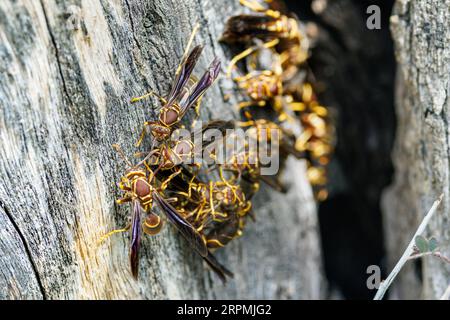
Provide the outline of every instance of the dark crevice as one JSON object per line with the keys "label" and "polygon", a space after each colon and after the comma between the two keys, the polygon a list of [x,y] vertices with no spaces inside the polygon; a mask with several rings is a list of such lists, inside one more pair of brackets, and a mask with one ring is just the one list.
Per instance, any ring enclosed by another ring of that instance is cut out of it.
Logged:
{"label": "dark crevice", "polygon": [[[312,0],[304,1],[286,0],[289,9],[295,12],[303,21],[314,22],[317,26],[319,31],[317,40],[308,63],[316,79],[317,91],[321,103],[330,107],[334,116],[337,144],[329,170],[329,198],[319,205],[319,221],[325,273],[330,284],[331,293],[338,291],[346,299],[371,299],[375,291],[367,289],[366,282],[368,276],[366,272],[368,265],[376,265],[380,267],[384,278],[385,249],[381,209],[380,203],[383,191],[391,183],[394,170],[391,158],[391,153],[395,136],[396,122],[394,104],[395,61],[389,27],[389,18],[394,1],[366,0],[339,0],[329,1],[323,11],[315,13],[311,8]],[[381,8],[381,30],[369,30],[366,25],[367,7],[374,4]]]}
{"label": "dark crevice", "polygon": [[137,46],[142,53],[142,49],[140,44],[136,36],[134,21],[132,15],[131,7],[128,0],[125,0],[125,3],[127,7],[129,19],[130,21],[130,25],[132,30],[133,38]]}
{"label": "dark crevice", "polygon": [[38,285],[41,293],[44,300],[47,300],[46,293],[44,287],[40,278],[38,270],[36,265],[32,257],[31,252],[31,251],[25,238],[19,227],[16,223],[11,214],[9,210],[4,203],[0,200],[0,206],[4,211],[6,215],[13,226],[15,230],[19,236],[23,245],[29,261],[30,261],[31,266]]}
{"label": "dark crevice", "polygon": [[71,106],[75,106],[69,94],[69,92],[65,80],[62,69],[62,65],[60,59],[59,51],[57,45],[56,40],[52,31],[48,17],[43,1],[41,0],[40,2],[43,12],[46,24],[46,26],[50,36],[51,42],[54,48],[55,52],[56,60],[58,68],[58,71],[60,75],[63,86],[63,88],[65,95]]}

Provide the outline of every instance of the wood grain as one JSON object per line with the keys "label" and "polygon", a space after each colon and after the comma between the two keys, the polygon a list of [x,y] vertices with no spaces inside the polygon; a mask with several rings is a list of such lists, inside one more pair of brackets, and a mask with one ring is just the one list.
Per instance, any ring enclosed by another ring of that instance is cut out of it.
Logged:
{"label": "wood grain", "polygon": [[[202,26],[195,42],[206,44],[199,68],[205,68],[215,54],[226,62],[230,53],[217,42],[227,17],[240,9],[236,1],[141,1],[133,0],[95,1],[82,0],[64,1],[0,1],[0,222],[0,299],[131,299],[268,298],[320,298],[323,284],[315,207],[302,162],[289,161],[287,181],[292,187],[286,196],[264,188],[255,203],[258,223],[249,224],[245,235],[219,254],[220,259],[235,272],[236,278],[224,287],[169,225],[159,236],[144,238],[139,282],[133,281],[128,268],[128,238],[125,234],[112,237],[99,247],[97,239],[106,232],[125,225],[128,217],[128,208],[114,205],[119,193],[115,185],[125,165],[110,146],[118,142],[130,156],[135,151],[133,145],[144,121],[155,117],[156,100],[149,100],[139,106],[130,106],[129,99],[152,89],[163,94],[168,92],[176,68],[194,23],[198,20]],[[238,98],[229,80],[222,77],[203,99],[202,119],[231,119],[236,117],[235,105]],[[228,93],[232,95],[226,103],[223,96]]]}
{"label": "wood grain", "polygon": [[[443,254],[448,256],[450,239],[449,219],[450,215],[449,206],[449,121],[450,39],[450,31],[448,27],[450,19],[450,1],[437,1],[397,0],[391,19],[391,29],[395,43],[398,66],[397,93],[396,99],[398,120],[397,139],[393,155],[396,171],[394,184],[384,198],[386,242],[391,266],[398,260],[417,227],[428,209],[441,193],[445,194],[443,202],[430,223],[426,237],[435,236],[442,246]],[[413,298],[438,299],[448,286],[450,275],[448,265],[437,259],[425,258],[422,261],[422,271],[423,283],[419,278],[413,263],[406,266],[393,284],[390,298]]]}

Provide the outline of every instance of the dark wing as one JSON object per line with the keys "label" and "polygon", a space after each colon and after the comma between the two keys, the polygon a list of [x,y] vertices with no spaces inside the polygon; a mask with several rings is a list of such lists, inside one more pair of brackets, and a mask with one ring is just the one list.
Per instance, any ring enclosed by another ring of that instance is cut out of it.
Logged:
{"label": "dark wing", "polygon": [[197,135],[201,134],[202,140],[202,151],[207,147],[213,143],[218,143],[221,141],[215,141],[212,137],[208,135],[208,130],[219,130],[222,136],[222,140],[225,137],[227,130],[236,128],[234,121],[214,120],[209,122],[201,128],[201,133],[200,130],[193,131],[191,137],[192,141],[196,141],[195,139]]}
{"label": "dark wing", "polygon": [[192,107],[205,92],[213,83],[219,75],[221,62],[216,56],[208,68],[192,90],[190,94],[182,99],[179,104],[181,109],[180,113],[182,117],[190,107]]}
{"label": "dark wing", "polygon": [[[168,185],[168,190],[176,192],[174,194],[175,197],[177,192],[186,192],[189,188],[189,181],[191,181],[197,185],[202,182],[199,178],[195,177],[188,168],[187,168],[182,164],[176,168],[181,168],[181,173],[177,175],[173,176]],[[176,171],[173,169],[167,169],[165,170],[159,170],[156,174],[156,178],[161,181],[165,181],[169,176]],[[192,190],[191,195],[192,200],[197,202],[200,201],[200,194],[194,190]],[[152,166],[151,169],[155,170],[157,166]]]}
{"label": "dark wing", "polygon": [[262,175],[258,177],[260,178],[259,179],[277,191],[282,193],[286,193],[288,190],[286,186],[275,177],[271,176],[266,176]]}
{"label": "dark wing", "polygon": [[227,279],[226,280],[226,276],[232,277],[234,276],[232,272],[227,269],[221,264],[218,261],[213,254],[209,252],[207,256],[203,257],[203,258],[210,267],[219,277],[223,283],[226,283]]}
{"label": "dark wing", "polygon": [[141,233],[141,223],[140,223],[142,212],[143,214],[143,209],[138,201],[134,199],[132,206],[133,207],[131,229],[131,233],[130,256],[130,261],[131,271],[134,278],[137,279],[138,275],[139,259],[139,253]]}
{"label": "dark wing", "polygon": [[170,92],[167,98],[167,105],[173,104],[180,94],[188,81],[199,58],[202,52],[203,48],[200,44],[199,46],[194,47],[188,56],[185,60],[181,62],[181,68],[177,74],[174,83]]}
{"label": "dark wing", "polygon": [[226,130],[229,129],[235,129],[236,126],[234,121],[218,120],[214,120],[210,121],[206,124],[202,126],[202,133],[210,129],[216,129],[225,134]]}
{"label": "dark wing", "polygon": [[177,210],[161,197],[157,191],[153,192],[153,197],[168,219],[178,230],[183,236],[194,248],[203,258],[208,255],[207,247],[202,237],[195,228],[180,215]]}
{"label": "dark wing", "polygon": [[270,30],[267,26],[275,24],[277,20],[276,18],[262,14],[244,14],[231,17],[226,23],[225,30],[220,40],[220,41],[228,43],[237,43],[248,42],[252,40],[252,38],[258,38],[267,39],[276,36],[276,32]]}

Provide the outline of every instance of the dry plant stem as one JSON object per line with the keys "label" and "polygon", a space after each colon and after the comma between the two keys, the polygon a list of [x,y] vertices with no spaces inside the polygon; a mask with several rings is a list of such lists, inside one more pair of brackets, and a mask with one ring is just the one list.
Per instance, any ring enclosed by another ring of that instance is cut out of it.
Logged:
{"label": "dry plant stem", "polygon": [[445,262],[450,264],[450,258],[447,257],[443,255],[439,252],[423,252],[425,253],[420,253],[412,255],[408,258],[408,260],[412,260],[427,256],[432,256],[440,259]]}
{"label": "dry plant stem", "polygon": [[449,300],[450,298],[450,285],[449,285],[442,296],[441,296],[440,300]]}
{"label": "dry plant stem", "polygon": [[432,217],[436,211],[443,198],[444,194],[441,194],[439,198],[433,203],[433,205],[422,221],[412,239],[400,259],[397,263],[394,268],[385,281],[381,282],[380,286],[373,300],[381,300],[385,294],[387,290],[393,281],[404,265],[409,259],[413,252],[413,248],[415,243],[415,239],[417,236],[422,234],[429,222]]}

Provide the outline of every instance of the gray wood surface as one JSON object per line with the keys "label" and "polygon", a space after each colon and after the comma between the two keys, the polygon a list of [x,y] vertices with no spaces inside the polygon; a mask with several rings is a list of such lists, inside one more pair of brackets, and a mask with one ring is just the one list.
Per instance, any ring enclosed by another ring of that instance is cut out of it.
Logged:
{"label": "gray wood surface", "polygon": [[[391,19],[391,28],[396,48],[396,56],[398,63],[397,95],[396,99],[398,120],[397,138],[393,156],[396,169],[395,182],[384,198],[386,241],[391,268],[399,258],[426,213],[441,193],[445,193],[444,199],[432,221],[425,236],[435,236],[442,246],[442,253],[448,256],[450,240],[449,223],[450,212],[449,193],[449,123],[450,37],[450,1],[397,0]],[[419,278],[413,263],[409,263],[401,272],[393,284],[390,298],[416,298],[435,299],[441,296],[450,283],[450,266],[430,256],[422,259],[422,282]]]}
{"label": "gray wood surface", "polygon": [[[204,69],[215,54],[225,61],[231,57],[228,50],[217,43],[227,17],[240,10],[236,1],[177,0],[129,0],[99,1],[5,0],[0,3],[0,299],[51,299],[74,298],[86,299],[249,298],[321,298],[323,289],[316,211],[309,185],[306,181],[304,163],[290,159],[286,172],[286,182],[292,187],[286,196],[264,188],[254,201],[258,222],[249,224],[244,236],[217,254],[223,263],[235,272],[235,277],[225,288],[169,225],[157,237],[144,237],[140,270],[140,281],[134,281],[128,270],[128,235],[116,235],[99,247],[96,240],[106,232],[125,225],[128,217],[128,207],[115,205],[119,193],[115,185],[125,165],[111,147],[111,143],[119,143],[130,156],[134,151],[133,145],[144,121],[155,117],[156,100],[150,100],[137,106],[130,106],[129,98],[153,89],[162,94],[168,93],[175,70],[195,21],[202,25],[195,42],[206,44],[198,69]],[[238,97],[232,89],[232,83],[222,77],[204,97],[201,119],[230,119],[236,117],[235,105]],[[232,98],[225,103],[224,95],[230,93]]]}

